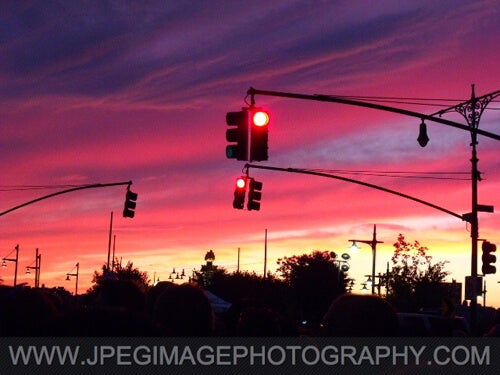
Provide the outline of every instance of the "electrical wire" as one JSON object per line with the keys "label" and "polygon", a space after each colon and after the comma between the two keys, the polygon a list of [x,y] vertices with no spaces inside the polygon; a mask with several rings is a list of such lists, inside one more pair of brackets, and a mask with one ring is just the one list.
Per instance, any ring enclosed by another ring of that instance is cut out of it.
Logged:
{"label": "electrical wire", "polygon": [[72,188],[82,186],[86,186],[85,184],[83,185],[79,185],[68,184],[64,185],[0,185],[0,191],[5,191],[3,192],[12,191],[16,191],[37,190],[61,189],[65,189]]}
{"label": "electrical wire", "polygon": [[308,171],[326,173],[335,174],[372,176],[381,177],[401,178],[420,179],[452,180],[470,180],[470,177],[452,177],[446,175],[468,175],[470,172],[423,172],[401,171],[382,171],[360,170],[325,169],[302,169]]}

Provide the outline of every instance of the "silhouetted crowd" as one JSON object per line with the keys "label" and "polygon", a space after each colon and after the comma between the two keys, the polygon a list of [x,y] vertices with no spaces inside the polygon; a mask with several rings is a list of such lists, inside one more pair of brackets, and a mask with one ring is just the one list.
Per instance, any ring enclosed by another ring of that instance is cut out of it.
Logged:
{"label": "silhouetted crowd", "polygon": [[[178,285],[162,281],[146,292],[132,282],[120,280],[105,281],[91,298],[86,295],[76,297],[66,293],[58,293],[56,289],[0,286],[0,336],[7,337],[47,336],[58,337],[197,337],[220,336],[257,337],[299,336],[382,337],[433,335],[402,324],[395,310],[385,299],[372,295],[345,294],[335,299],[321,321],[313,325],[303,322],[296,322],[271,308],[246,301],[234,303],[226,311],[215,311],[205,291],[200,287],[190,284]],[[453,316],[440,316],[440,329],[435,336],[467,336],[469,332],[459,331],[452,324]],[[499,336],[500,321],[497,314],[496,320],[483,334]]]}

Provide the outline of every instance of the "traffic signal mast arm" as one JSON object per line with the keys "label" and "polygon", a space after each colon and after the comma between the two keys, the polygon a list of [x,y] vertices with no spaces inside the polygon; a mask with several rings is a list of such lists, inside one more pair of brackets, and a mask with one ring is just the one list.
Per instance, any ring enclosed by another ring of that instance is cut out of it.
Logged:
{"label": "traffic signal mast arm", "polygon": [[[465,220],[471,224],[471,277],[475,286],[477,279],[477,266],[479,233],[478,216],[479,211],[492,212],[492,206],[486,206],[478,205],[477,199],[478,183],[480,179],[480,173],[478,169],[477,144],[477,136],[481,135],[496,140],[500,140],[500,135],[479,129],[479,123],[481,116],[487,105],[500,95],[500,90],[478,97],[475,96],[474,84],[472,87],[471,99],[456,105],[429,115],[403,109],[373,103],[361,100],[355,100],[345,97],[322,95],[310,95],[272,91],[258,90],[250,87],[246,95],[251,97],[251,106],[255,105],[255,95],[261,95],[337,103],[385,111],[421,119],[420,132],[417,141],[424,148],[429,140],[427,134],[425,120],[449,126],[469,132],[471,139],[471,183],[471,201],[472,209],[470,213],[461,215],[421,200],[383,188],[353,180],[349,181],[392,193],[424,204]],[[472,331],[476,333],[477,329],[477,303],[475,294],[471,300],[471,316],[470,316]],[[467,125],[444,119],[440,117],[442,114],[455,111],[459,113],[466,119]],[[349,180],[336,176],[333,178]]]}
{"label": "traffic signal mast arm", "polygon": [[126,182],[109,183],[103,184],[98,184],[84,185],[64,190],[55,193],[49,194],[27,202],[9,209],[0,213],[0,216],[2,216],[13,211],[26,206],[37,202],[43,200],[59,195],[75,191],[80,190],[95,188],[108,187],[113,186],[126,185],[130,186],[132,183],[132,181],[128,181]]}
{"label": "traffic signal mast arm", "polygon": [[245,168],[252,168],[287,172],[294,173],[314,175],[318,176],[331,178],[353,183],[361,185],[390,193],[404,198],[409,199],[428,206],[436,209],[458,218],[465,221],[468,221],[468,216],[459,214],[444,208],[423,200],[416,198],[412,196],[389,189],[376,185],[352,179],[331,174],[313,171],[302,169],[288,168],[284,168],[268,166],[257,165],[251,164],[245,164]]}
{"label": "traffic signal mast arm", "polygon": [[[252,104],[254,101],[253,97],[256,95],[270,96],[319,101],[331,102],[369,108],[391,112],[443,124],[485,136],[496,140],[500,140],[500,135],[499,135],[482,130],[478,128],[473,128],[456,122],[425,114],[394,107],[387,106],[363,101],[348,99],[336,96],[322,95],[320,94],[314,95],[280,92],[276,91],[260,90],[250,88],[246,93],[252,97]],[[500,90],[499,90],[475,99],[479,100],[484,97],[495,97],[500,95]]]}

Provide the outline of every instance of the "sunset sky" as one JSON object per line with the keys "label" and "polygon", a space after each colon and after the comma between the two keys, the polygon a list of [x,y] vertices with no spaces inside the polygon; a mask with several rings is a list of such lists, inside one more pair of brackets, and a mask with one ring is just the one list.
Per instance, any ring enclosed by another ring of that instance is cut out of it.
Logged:
{"label": "sunset sky", "polygon": [[[93,273],[107,261],[110,215],[113,211],[116,256],[165,281],[174,267],[189,274],[200,267],[208,250],[215,251],[217,265],[236,271],[238,247],[241,251],[240,269],[264,272],[264,235],[268,232],[268,270],[274,271],[277,258],[319,250],[347,252],[350,238],[370,240],[375,223],[380,242],[377,249],[377,272],[385,272],[399,233],[428,247],[435,261],[448,261],[449,281],[462,282],[470,272],[471,250],[470,227],[456,217],[400,197],[334,179],[250,168],[250,175],[263,183],[261,211],[235,210],[232,206],[235,179],[241,175],[245,162],[225,158],[226,112],[242,109],[248,88],[298,93],[401,98],[388,105],[428,114],[470,99],[473,83],[477,97],[500,90],[500,3],[494,0],[470,1],[323,1],[180,1],[3,1],[0,5],[0,211],[75,185],[134,181],[130,189],[139,194],[135,218],[122,218],[126,186],[84,190],[51,198],[0,216],[0,257],[12,257],[15,245],[20,244],[18,283],[34,284],[33,274],[25,276],[26,266],[34,265],[36,247],[42,255],[41,284],[65,287],[74,293],[74,283],[64,279],[80,262],[79,293],[90,287]],[[429,144],[423,149],[417,142],[420,119],[375,110],[336,104],[256,95],[256,104],[269,110],[269,160],[261,165],[323,170],[396,190],[461,214],[471,212],[471,140],[468,132],[428,121]],[[500,209],[500,174],[499,141],[479,135],[479,202]],[[371,250],[366,244],[351,257],[349,276],[356,278],[355,292],[371,271]],[[498,212],[479,214],[479,237],[500,244]],[[487,106],[479,128],[500,135],[500,96]],[[500,273],[487,276],[487,304],[500,308]],[[3,284],[13,285],[14,263],[0,269]],[[452,111],[442,117],[466,125],[463,116]]]}

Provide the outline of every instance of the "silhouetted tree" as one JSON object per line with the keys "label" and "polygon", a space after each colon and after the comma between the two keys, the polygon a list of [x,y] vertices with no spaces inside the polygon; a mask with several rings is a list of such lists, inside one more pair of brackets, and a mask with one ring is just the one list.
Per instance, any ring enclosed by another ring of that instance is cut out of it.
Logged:
{"label": "silhouetted tree", "polygon": [[391,259],[392,263],[392,268],[387,276],[389,277],[389,289],[388,300],[401,311],[416,311],[423,307],[439,307],[442,300],[447,294],[442,282],[450,272],[444,270],[446,260],[432,264],[432,256],[427,254],[428,248],[420,245],[418,241],[411,243],[406,241],[403,235],[399,234],[397,241],[394,245],[395,249],[394,253]]}
{"label": "silhouetted tree", "polygon": [[138,285],[142,290],[146,291],[149,287],[150,281],[147,272],[141,271],[136,267],[133,266],[133,262],[128,261],[126,265],[122,267],[121,263],[117,262],[115,266],[113,271],[108,270],[107,266],[105,265],[102,266],[102,271],[100,272],[96,270],[93,275],[92,283],[96,283],[89,290],[88,292],[92,292],[96,289],[100,287],[106,280],[113,280],[130,281]]}
{"label": "silhouetted tree", "polygon": [[222,298],[232,302],[247,300],[256,305],[272,307],[281,310],[285,309],[285,304],[284,300],[287,287],[282,280],[269,273],[266,278],[253,272],[235,272],[231,273],[223,272],[218,272],[214,274],[211,285],[206,288]]}
{"label": "silhouetted tree", "polygon": [[299,319],[307,321],[314,324],[319,323],[325,313],[333,300],[346,292],[346,280],[345,273],[341,270],[333,252],[316,250],[309,254],[295,255],[278,259],[278,267],[277,272],[292,289],[296,299]]}
{"label": "silhouetted tree", "polygon": [[207,286],[208,290],[232,304],[230,310],[223,316],[228,335],[256,335],[265,334],[269,336],[276,335],[289,335],[295,333],[295,326],[287,319],[293,312],[291,308],[294,300],[290,292],[290,287],[281,279],[270,273],[264,277],[253,272],[218,272],[214,273],[211,284]]}

